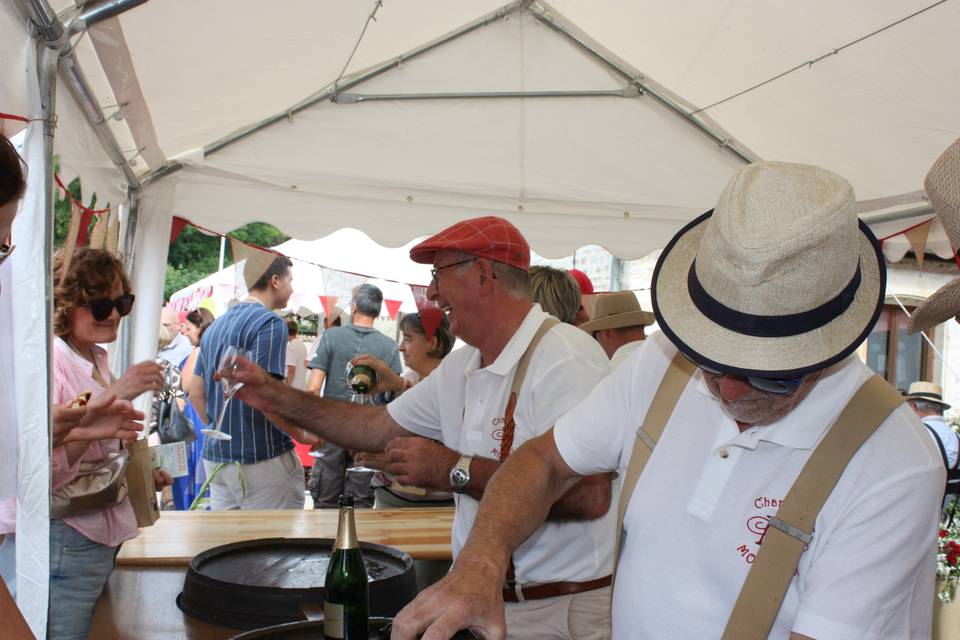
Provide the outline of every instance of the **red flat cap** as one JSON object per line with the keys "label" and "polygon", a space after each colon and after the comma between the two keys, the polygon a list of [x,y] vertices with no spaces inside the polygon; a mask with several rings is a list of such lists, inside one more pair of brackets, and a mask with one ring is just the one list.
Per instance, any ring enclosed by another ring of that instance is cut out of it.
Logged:
{"label": "red flat cap", "polygon": [[433,263],[435,254],[441,251],[459,251],[480,258],[485,258],[528,271],[530,264],[530,248],[518,229],[508,221],[498,217],[489,216],[464,220],[453,225],[411,248],[410,257],[414,262],[426,264]]}
{"label": "red flat cap", "polygon": [[594,290],[592,282],[588,276],[583,271],[576,269],[571,269],[567,272],[572,276],[579,286],[581,294],[590,294],[594,293]]}

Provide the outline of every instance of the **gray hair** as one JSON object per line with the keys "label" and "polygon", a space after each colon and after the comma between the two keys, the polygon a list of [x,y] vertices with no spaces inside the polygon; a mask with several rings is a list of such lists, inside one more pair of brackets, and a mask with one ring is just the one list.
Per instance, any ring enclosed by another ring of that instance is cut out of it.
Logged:
{"label": "gray hair", "polygon": [[[494,277],[499,280],[501,289],[511,296],[519,298],[526,298],[530,296],[530,274],[526,271],[494,260],[490,260]],[[482,258],[463,252],[458,252],[461,260],[477,260]],[[456,269],[459,276],[465,273],[471,266],[471,262],[466,262]]]}
{"label": "gray hair", "polygon": [[362,315],[373,318],[379,317],[381,311],[383,299],[383,294],[379,288],[370,284],[362,284],[356,290],[353,299],[354,310]]}
{"label": "gray hair", "polygon": [[912,399],[909,401],[916,411],[926,413],[932,413],[940,415],[943,413],[943,406],[936,403],[924,400]]}
{"label": "gray hair", "polygon": [[530,268],[529,279],[530,293],[533,301],[540,304],[544,311],[549,313],[565,323],[572,324],[581,304],[581,295],[579,285],[568,272],[548,266],[534,266]]}

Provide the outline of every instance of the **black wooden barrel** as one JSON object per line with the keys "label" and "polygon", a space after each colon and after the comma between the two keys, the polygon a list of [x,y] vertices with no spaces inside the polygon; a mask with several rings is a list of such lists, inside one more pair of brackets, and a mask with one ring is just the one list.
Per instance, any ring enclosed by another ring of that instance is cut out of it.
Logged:
{"label": "black wooden barrel", "polygon": [[[301,607],[312,609],[322,605],[324,593],[323,586],[334,539],[294,538],[269,538],[229,544],[207,550],[191,560],[177,604],[188,615],[216,625],[238,629],[254,629],[304,620]],[[387,546],[361,542],[360,546],[368,569],[371,617],[391,618],[416,596],[417,590],[413,560],[408,554]]]}
{"label": "black wooden barrel", "polygon": [[[285,624],[273,627],[249,631],[235,636],[230,640],[316,640],[323,637],[323,621],[310,621]],[[370,623],[370,631],[369,640],[390,640],[390,620],[382,618],[371,618]],[[477,640],[476,636],[468,631],[459,631],[451,640]]]}

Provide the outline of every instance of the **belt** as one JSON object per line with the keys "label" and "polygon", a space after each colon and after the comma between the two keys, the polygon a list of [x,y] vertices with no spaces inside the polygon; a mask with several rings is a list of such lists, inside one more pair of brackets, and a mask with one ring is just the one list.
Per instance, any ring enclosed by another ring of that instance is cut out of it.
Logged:
{"label": "belt", "polygon": [[530,586],[512,585],[508,582],[503,591],[503,598],[505,602],[523,602],[529,600],[536,600],[579,593],[603,588],[612,584],[612,575],[584,582],[555,582]]}

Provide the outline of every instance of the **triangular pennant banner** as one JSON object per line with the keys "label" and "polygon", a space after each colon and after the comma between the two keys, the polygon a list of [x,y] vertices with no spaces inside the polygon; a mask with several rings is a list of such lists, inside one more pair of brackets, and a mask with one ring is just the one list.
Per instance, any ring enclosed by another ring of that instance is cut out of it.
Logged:
{"label": "triangular pennant banner", "polygon": [[77,238],[77,246],[83,246],[87,244],[87,237],[89,228],[94,216],[94,210],[87,208],[83,208],[82,206],[78,205],[82,213],[81,213]]}
{"label": "triangular pennant banner", "polygon": [[101,214],[97,216],[97,220],[92,229],[90,236],[89,247],[96,249],[105,249],[109,214]]}
{"label": "triangular pennant banner", "polygon": [[400,307],[402,305],[402,301],[396,300],[385,299],[384,302],[389,316],[391,320],[395,320]]}
{"label": "triangular pennant banner", "polygon": [[426,294],[427,290],[427,286],[417,285],[409,285],[416,304],[425,335],[428,339],[433,337],[443,318],[443,312],[437,303],[428,299]]}
{"label": "triangular pennant banner", "polygon": [[232,256],[240,271],[239,263],[243,262],[242,272],[244,285],[248,291],[266,272],[278,256],[276,253],[246,244],[228,236],[230,241]]}
{"label": "triangular pennant banner", "polygon": [[336,303],[338,299],[337,296],[318,295],[320,300],[326,317],[329,317],[335,307]]}
{"label": "triangular pennant banner", "polygon": [[185,227],[188,223],[188,221],[174,215],[172,223],[169,244],[173,244],[182,232]]}
{"label": "triangular pennant banner", "polygon": [[919,268],[923,269],[925,250],[930,230],[932,226],[933,218],[930,221],[916,226],[904,232],[904,235],[907,239],[916,258]]}
{"label": "triangular pennant banner", "polygon": [[346,308],[344,302],[348,301],[352,302],[355,289],[367,281],[367,277],[326,267],[321,267],[323,282],[323,290],[325,294],[341,301],[341,307]]}

